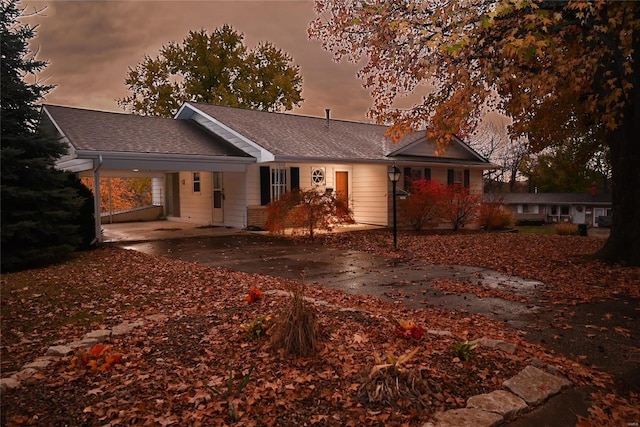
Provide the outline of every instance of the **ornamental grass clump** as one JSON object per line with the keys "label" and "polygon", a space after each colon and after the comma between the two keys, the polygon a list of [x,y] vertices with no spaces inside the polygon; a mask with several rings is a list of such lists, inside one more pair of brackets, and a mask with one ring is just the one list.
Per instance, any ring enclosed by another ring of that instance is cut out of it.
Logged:
{"label": "ornamental grass clump", "polygon": [[295,284],[291,286],[291,296],[290,303],[276,319],[270,344],[272,349],[288,355],[299,357],[305,357],[314,355],[317,351],[318,345],[318,336],[317,313],[315,309],[304,300],[304,284],[302,279],[299,284]]}
{"label": "ornamental grass clump", "polygon": [[419,348],[416,348],[400,357],[388,356],[383,360],[379,355],[375,354],[375,364],[371,370],[368,378],[360,387],[358,391],[358,397],[361,402],[380,404],[393,407],[411,407],[421,410],[432,405],[437,398],[440,388],[437,384],[429,384],[418,369],[411,369],[404,366],[417,352]]}

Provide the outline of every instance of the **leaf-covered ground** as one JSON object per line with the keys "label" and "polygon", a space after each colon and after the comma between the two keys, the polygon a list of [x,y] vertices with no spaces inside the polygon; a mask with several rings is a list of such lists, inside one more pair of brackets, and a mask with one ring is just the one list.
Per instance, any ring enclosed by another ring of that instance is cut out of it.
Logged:
{"label": "leaf-covered ground", "polygon": [[[608,376],[526,340],[526,336],[484,316],[433,309],[411,310],[370,297],[350,295],[321,287],[306,287],[306,296],[329,304],[314,304],[320,329],[320,351],[315,358],[292,358],[269,350],[269,337],[249,338],[243,328],[261,316],[274,318],[291,303],[288,295],[269,291],[292,289],[291,281],[218,269],[105,246],[95,251],[79,254],[71,261],[54,267],[2,275],[2,377],[7,376],[46,352],[49,346],[79,340],[85,332],[141,319],[152,314],[166,314],[163,320],[149,321],[128,335],[110,338],[106,343],[123,356],[121,363],[104,372],[71,366],[71,355],[24,381],[21,388],[2,393],[2,425],[337,425],[422,425],[434,411],[464,406],[468,397],[500,388],[503,381],[519,372],[534,357],[561,367],[573,383],[603,389],[591,421],[605,426],[613,415],[632,416],[634,397],[604,395],[611,383]],[[617,294],[638,295],[639,269],[608,265],[586,258],[603,244],[602,239],[497,234],[401,236],[401,252],[393,252],[388,244],[388,234],[372,233],[329,235],[324,243],[442,264],[451,263],[483,266],[548,282],[547,298],[565,304]],[[377,355],[384,359],[401,356],[415,349],[417,353],[402,366],[421,384],[422,400],[404,399],[384,404],[369,401],[365,392]],[[453,345],[485,336],[518,344],[515,354],[478,346],[467,363],[453,352]],[[417,340],[397,334],[397,320],[411,321],[430,330],[450,331],[453,336],[426,334]],[[264,299],[249,304],[246,294],[256,286],[264,292]]]}

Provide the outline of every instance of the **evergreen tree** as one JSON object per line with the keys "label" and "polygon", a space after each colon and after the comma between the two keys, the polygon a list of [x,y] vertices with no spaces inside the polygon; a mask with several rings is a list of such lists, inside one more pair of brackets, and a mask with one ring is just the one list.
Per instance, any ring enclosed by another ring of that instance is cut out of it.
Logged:
{"label": "evergreen tree", "polygon": [[65,146],[57,140],[38,132],[39,107],[35,104],[53,87],[37,83],[29,84],[24,81],[25,76],[39,72],[46,66],[45,62],[37,60],[28,50],[28,41],[36,35],[34,28],[19,22],[22,11],[17,0],[3,1],[0,6],[1,32],[0,36],[2,60],[1,65],[1,110],[0,121],[2,142],[1,149],[1,265],[3,271],[13,270],[48,264],[64,258],[82,243],[77,223],[84,200],[70,184],[69,174],[55,169],[53,164],[65,151]]}

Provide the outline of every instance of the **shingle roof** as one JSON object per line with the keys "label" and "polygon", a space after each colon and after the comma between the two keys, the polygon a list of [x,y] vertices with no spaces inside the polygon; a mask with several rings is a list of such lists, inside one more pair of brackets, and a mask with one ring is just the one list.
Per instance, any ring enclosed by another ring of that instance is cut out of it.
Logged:
{"label": "shingle roof", "polygon": [[611,195],[607,194],[602,194],[592,195],[588,193],[508,193],[503,195],[503,203],[508,204],[595,204],[602,204],[611,203]]}
{"label": "shingle roof", "polygon": [[248,157],[247,154],[225,141],[208,132],[192,121],[176,120],[169,118],[148,117],[51,105],[44,105],[45,108],[76,150],[141,153],[174,154],[187,155]]}
{"label": "shingle roof", "polygon": [[386,126],[335,119],[331,118],[328,125],[326,118],[244,109],[190,102],[197,109],[221,122],[271,152],[276,156],[282,156],[302,158],[323,158],[353,160],[388,160],[385,155],[401,146],[409,144],[417,138],[417,134],[409,135],[397,145],[384,137]]}

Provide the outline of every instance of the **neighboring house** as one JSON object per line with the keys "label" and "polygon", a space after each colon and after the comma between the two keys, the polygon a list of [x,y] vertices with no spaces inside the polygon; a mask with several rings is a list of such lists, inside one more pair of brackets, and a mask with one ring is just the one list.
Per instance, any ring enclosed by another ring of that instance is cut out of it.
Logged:
{"label": "neighboring house", "polygon": [[516,221],[524,221],[554,223],[567,222],[577,224],[585,224],[598,227],[597,218],[601,216],[611,216],[611,196],[607,194],[567,193],[507,193],[501,196],[504,204],[516,215]]}
{"label": "neighboring house", "polygon": [[[424,132],[407,135],[397,145],[385,138],[386,126],[332,119],[327,109],[325,118],[251,110],[197,103],[185,103],[173,119],[140,116],[49,105],[43,106],[42,127],[52,132],[69,145],[69,152],[57,162],[57,167],[91,177],[98,183],[100,177],[151,177],[153,185],[153,204],[163,206],[165,216],[172,220],[201,224],[221,225],[236,228],[263,227],[266,217],[266,204],[294,188],[316,188],[346,198],[358,224],[390,225],[391,188],[387,172],[392,165],[398,166],[403,173],[398,189],[411,179],[426,178],[465,185],[475,192],[483,192],[482,170],[497,168],[456,137],[442,155],[436,156],[436,146],[427,140]],[[97,215],[96,230],[101,226]],[[95,191],[99,199],[100,185]]]}

